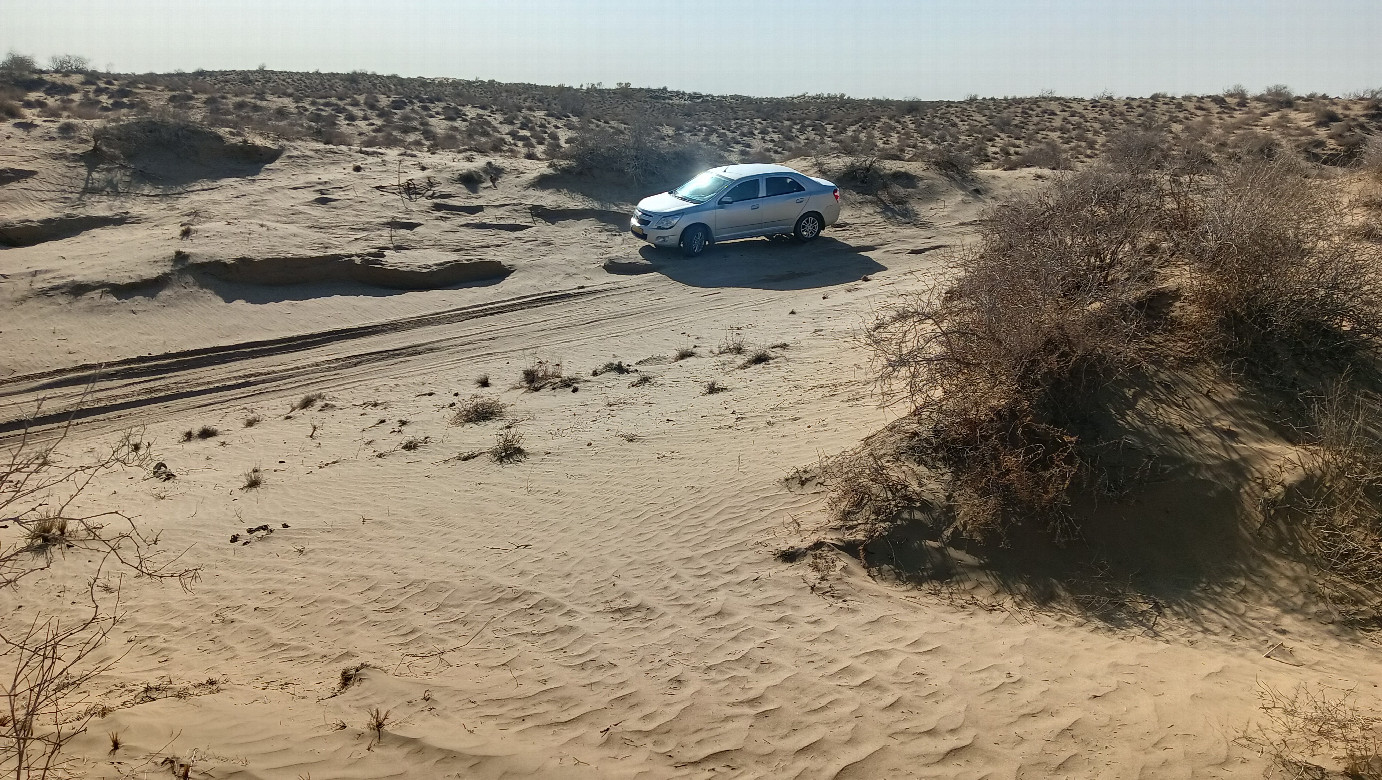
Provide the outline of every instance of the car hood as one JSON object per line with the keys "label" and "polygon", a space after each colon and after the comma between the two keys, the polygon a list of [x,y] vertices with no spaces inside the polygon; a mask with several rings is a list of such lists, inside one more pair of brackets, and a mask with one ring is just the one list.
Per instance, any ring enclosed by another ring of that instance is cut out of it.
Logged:
{"label": "car hood", "polygon": [[637,208],[646,213],[662,215],[677,213],[694,207],[698,205],[676,197],[669,193],[665,192],[642,199],[637,205]]}

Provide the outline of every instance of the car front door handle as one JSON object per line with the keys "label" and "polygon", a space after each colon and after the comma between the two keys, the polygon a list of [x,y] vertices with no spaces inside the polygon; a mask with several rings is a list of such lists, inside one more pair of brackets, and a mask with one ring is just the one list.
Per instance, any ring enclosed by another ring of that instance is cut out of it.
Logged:
{"label": "car front door handle", "polygon": [[755,210],[759,209],[759,205],[756,204],[751,206],[751,210]]}
{"label": "car front door handle", "polygon": [[803,203],[805,202],[805,198],[799,198],[794,202],[799,203]]}

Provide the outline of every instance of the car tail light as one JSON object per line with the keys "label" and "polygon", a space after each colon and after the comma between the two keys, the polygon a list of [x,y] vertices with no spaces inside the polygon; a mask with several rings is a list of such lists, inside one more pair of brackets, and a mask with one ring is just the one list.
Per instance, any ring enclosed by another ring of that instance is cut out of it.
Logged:
{"label": "car tail light", "polygon": [[834,198],[838,203],[840,199],[840,192],[838,188],[835,188],[833,192]]}

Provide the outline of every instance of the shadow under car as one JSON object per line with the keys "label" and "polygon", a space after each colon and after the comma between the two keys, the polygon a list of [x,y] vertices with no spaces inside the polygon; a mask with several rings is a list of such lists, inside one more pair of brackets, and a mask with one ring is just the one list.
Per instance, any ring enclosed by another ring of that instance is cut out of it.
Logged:
{"label": "shadow under car", "polygon": [[792,239],[748,239],[715,244],[699,257],[686,259],[676,251],[643,246],[638,252],[658,272],[673,280],[695,287],[738,287],[775,290],[795,290],[828,287],[859,281],[865,276],[884,271],[886,267],[849,244],[826,235],[813,241],[802,243]]}

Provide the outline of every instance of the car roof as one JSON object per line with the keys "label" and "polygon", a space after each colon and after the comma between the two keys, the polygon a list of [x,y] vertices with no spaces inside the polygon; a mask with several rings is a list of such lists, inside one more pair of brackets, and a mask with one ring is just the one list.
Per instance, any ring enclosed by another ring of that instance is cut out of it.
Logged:
{"label": "car roof", "polygon": [[735,180],[751,176],[772,173],[787,173],[805,176],[799,172],[786,166],[774,164],[735,164],[712,169],[714,172],[727,178]]}

